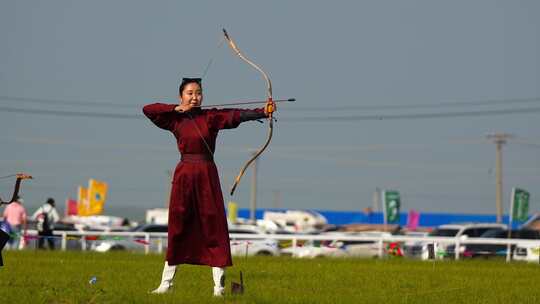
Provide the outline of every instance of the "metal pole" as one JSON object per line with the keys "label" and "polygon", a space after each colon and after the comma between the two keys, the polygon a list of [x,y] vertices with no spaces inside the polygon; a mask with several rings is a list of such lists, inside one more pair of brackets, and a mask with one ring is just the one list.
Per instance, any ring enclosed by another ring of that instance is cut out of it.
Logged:
{"label": "metal pole", "polygon": [[64,230],[64,232],[62,232],[61,237],[62,235],[61,244],[61,250],[64,251],[66,250],[67,246],[67,234]]}
{"label": "metal pole", "polygon": [[281,192],[278,190],[274,190],[273,193],[273,202],[274,208],[279,209],[283,208],[282,207],[281,198]]}
{"label": "metal pole", "polygon": [[149,233],[145,233],[144,237],[145,241],[145,245],[144,246],[145,250],[145,254],[149,254],[150,248],[150,235]]}
{"label": "metal pole", "polygon": [[459,260],[460,256],[460,242],[459,238],[456,238],[456,240],[454,250],[454,254],[455,260]]}
{"label": "metal pole", "polygon": [[[511,238],[511,236],[513,221],[513,214],[514,204],[515,188],[512,190],[510,207],[509,214],[509,222],[507,236],[507,238],[508,242]],[[511,258],[511,244],[507,242],[506,262],[510,262]]]}
{"label": "metal pole", "polygon": [[502,160],[502,145],[506,143],[506,140],[513,136],[506,134],[496,133],[498,134],[488,135],[487,137],[493,140],[496,145],[496,213],[496,219],[497,223],[501,223],[502,221],[503,207],[502,203],[503,193]]}
{"label": "metal pole", "polygon": [[158,252],[160,255],[163,251],[163,239],[164,238],[160,237],[158,239]]}
{"label": "metal pole", "polygon": [[81,243],[81,249],[82,251],[86,251],[87,249],[87,236],[85,233],[83,236],[82,234]]}
{"label": "metal pole", "polygon": [[377,212],[379,211],[380,197],[380,190],[377,186],[373,194],[373,212]]}
{"label": "metal pole", "polygon": [[384,230],[386,233],[387,229],[387,217],[386,202],[386,198],[385,200],[386,195],[385,192],[387,191],[382,191],[381,200],[381,206],[383,213],[383,218]]}
{"label": "metal pole", "polygon": [[502,181],[502,141],[500,141],[496,143],[496,202],[497,218],[497,222],[500,223],[502,222],[502,195],[503,197],[502,190],[502,186],[503,188]]}

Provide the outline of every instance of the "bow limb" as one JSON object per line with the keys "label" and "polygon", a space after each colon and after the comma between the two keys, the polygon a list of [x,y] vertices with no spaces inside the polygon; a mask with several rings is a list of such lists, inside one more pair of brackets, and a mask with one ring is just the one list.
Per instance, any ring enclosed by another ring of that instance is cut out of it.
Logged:
{"label": "bow limb", "polygon": [[267,96],[270,101],[272,98],[272,86],[271,81],[267,74],[261,68],[246,57],[243,54],[229,35],[225,29],[223,29],[223,31],[225,38],[228,42],[230,47],[235,53],[235,54],[251,66],[261,73],[267,84]]}
{"label": "bow limb", "polygon": [[[226,40],[227,40],[230,47],[235,53],[239,57],[259,72],[261,73],[266,82],[267,86],[267,104],[273,104],[272,87],[271,81],[267,74],[261,68],[246,57],[245,57],[224,28],[223,31]],[[269,128],[267,138],[265,142],[257,151],[244,165],[237,176],[233,185],[231,188],[230,195],[232,196],[242,177],[247,169],[263,152],[268,146],[272,138],[273,132],[273,111],[268,113]]]}
{"label": "bow limb", "polygon": [[19,192],[21,181],[24,179],[32,179],[32,176],[26,174],[20,173],[18,174],[16,174],[16,181],[14,187],[13,194],[10,200],[8,201],[3,201],[0,197],[0,205],[3,204],[9,204],[15,201],[17,198]]}
{"label": "bow limb", "polygon": [[256,158],[259,157],[269,144],[272,138],[273,132],[273,119],[270,117],[269,129],[266,142],[264,144],[244,165],[237,176],[233,185],[231,188],[230,193],[231,197],[233,195],[236,188],[239,183],[241,178],[247,169]]}

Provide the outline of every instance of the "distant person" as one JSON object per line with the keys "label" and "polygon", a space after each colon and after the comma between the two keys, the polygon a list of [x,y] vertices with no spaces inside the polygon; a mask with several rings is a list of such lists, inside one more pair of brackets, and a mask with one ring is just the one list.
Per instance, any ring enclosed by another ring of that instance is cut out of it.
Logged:
{"label": "distant person", "polygon": [[207,265],[212,267],[214,286],[214,296],[224,295],[225,267],[232,266],[228,229],[218,172],[214,160],[214,153],[219,130],[237,128],[241,122],[265,118],[273,111],[274,103],[269,101],[266,107],[254,110],[234,109],[201,109],[203,98],[201,78],[184,78],[179,87],[179,104],[169,104],[157,103],[146,105],[143,109],[144,114],[158,127],[169,131],[175,136],[181,159],[174,172],[169,207],[168,236],[168,248],[161,283],[152,293],[166,293],[172,285],[177,265],[183,264]]}
{"label": "distant person", "polygon": [[26,210],[23,205],[24,200],[17,195],[16,199],[5,208],[3,213],[4,221],[8,223],[10,227],[11,238],[8,242],[9,248],[15,249],[19,248],[21,242],[23,242],[21,236],[26,234],[27,226],[27,214]]}
{"label": "distant person", "polygon": [[36,222],[36,226],[38,233],[38,249],[45,249],[44,243],[46,239],[50,250],[54,250],[55,246],[53,237],[54,223],[59,222],[59,216],[55,207],[55,202],[53,198],[48,198],[45,204],[44,204],[35,211],[32,217]]}

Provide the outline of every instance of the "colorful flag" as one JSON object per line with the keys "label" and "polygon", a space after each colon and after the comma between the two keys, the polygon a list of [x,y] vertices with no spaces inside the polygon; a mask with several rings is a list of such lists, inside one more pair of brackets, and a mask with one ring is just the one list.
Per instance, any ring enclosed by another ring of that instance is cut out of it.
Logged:
{"label": "colorful flag", "polygon": [[104,182],[95,180],[90,178],[88,189],[88,198],[89,206],[88,215],[97,215],[102,214],[104,206],[106,200],[106,196],[108,188],[108,184]]}
{"label": "colorful flag", "polygon": [[413,209],[412,208],[409,212],[407,220],[407,228],[410,230],[416,230],[418,226],[420,217],[420,213],[416,211]]}
{"label": "colorful flag", "polygon": [[383,192],[383,207],[384,217],[385,223],[390,223],[392,224],[399,223],[400,217],[400,195],[398,191],[388,190]]}
{"label": "colorful flag", "polygon": [[512,221],[521,222],[525,222],[528,218],[530,193],[525,190],[518,188],[513,188],[512,193],[511,201],[511,205]]}
{"label": "colorful flag", "polygon": [[73,199],[69,198],[65,200],[67,201],[66,202],[65,215],[68,216],[73,215],[77,215],[78,213],[78,208],[77,201]]}
{"label": "colorful flag", "polygon": [[77,212],[79,216],[85,216],[89,215],[88,212],[89,208],[88,193],[88,189],[84,187],[80,186],[79,185],[78,189]]}

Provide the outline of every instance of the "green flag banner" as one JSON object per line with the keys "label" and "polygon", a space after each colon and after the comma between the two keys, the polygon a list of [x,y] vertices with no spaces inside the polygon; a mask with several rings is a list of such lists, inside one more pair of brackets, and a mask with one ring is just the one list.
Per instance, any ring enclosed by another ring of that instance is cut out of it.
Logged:
{"label": "green flag banner", "polygon": [[400,216],[399,211],[400,213],[400,206],[401,204],[400,199],[400,195],[398,191],[388,190],[383,192],[383,199],[386,223],[399,223]]}
{"label": "green flag banner", "polygon": [[530,193],[525,190],[518,188],[513,188],[512,193],[512,203],[511,201],[512,209],[512,220],[518,222],[523,222],[527,221],[528,217],[529,207],[529,203]]}

